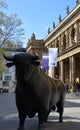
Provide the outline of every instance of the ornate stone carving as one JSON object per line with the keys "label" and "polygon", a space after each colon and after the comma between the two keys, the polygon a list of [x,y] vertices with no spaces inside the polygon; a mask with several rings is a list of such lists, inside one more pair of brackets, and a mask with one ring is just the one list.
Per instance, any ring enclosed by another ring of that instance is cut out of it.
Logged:
{"label": "ornate stone carving", "polygon": [[61,16],[60,14],[59,16],[58,20],[59,18],[59,23],[62,21]]}
{"label": "ornate stone carving", "polygon": [[53,30],[55,27],[55,22],[53,22]]}
{"label": "ornate stone carving", "polygon": [[48,34],[50,34],[50,27],[48,27]]}
{"label": "ornate stone carving", "polygon": [[70,12],[69,9],[69,5],[68,7],[67,5],[66,10],[67,16]]}

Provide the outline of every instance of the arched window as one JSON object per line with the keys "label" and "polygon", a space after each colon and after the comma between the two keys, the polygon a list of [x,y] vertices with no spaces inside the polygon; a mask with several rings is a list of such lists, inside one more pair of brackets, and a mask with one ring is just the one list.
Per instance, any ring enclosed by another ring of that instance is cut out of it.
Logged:
{"label": "arched window", "polygon": [[63,48],[66,49],[66,35],[64,33],[63,40]]}
{"label": "arched window", "polygon": [[76,42],[76,37],[75,32],[75,28],[73,26],[72,30],[71,35],[72,42]]}
{"label": "arched window", "polygon": [[56,48],[58,48],[58,54],[59,52],[59,40],[57,40],[56,44]]}

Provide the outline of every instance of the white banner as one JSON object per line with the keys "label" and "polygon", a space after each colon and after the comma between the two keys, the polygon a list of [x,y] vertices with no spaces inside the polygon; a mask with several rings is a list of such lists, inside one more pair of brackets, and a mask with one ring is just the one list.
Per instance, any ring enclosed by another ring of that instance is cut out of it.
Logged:
{"label": "white banner", "polygon": [[57,65],[57,56],[58,48],[49,48],[49,66],[54,67],[58,66]]}

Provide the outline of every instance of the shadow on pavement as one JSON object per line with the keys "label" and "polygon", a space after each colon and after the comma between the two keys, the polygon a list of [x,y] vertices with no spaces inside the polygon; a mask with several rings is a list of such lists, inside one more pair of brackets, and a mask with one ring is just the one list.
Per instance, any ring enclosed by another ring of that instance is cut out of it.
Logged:
{"label": "shadow on pavement", "polygon": [[69,101],[65,101],[64,106],[64,108],[66,108],[69,107],[67,108],[74,107],[80,107],[80,103],[77,103]]}
{"label": "shadow on pavement", "polygon": [[[62,123],[58,123],[57,121],[53,120],[56,119],[54,116],[54,119],[52,120],[51,118],[50,120],[50,116],[48,122],[47,121],[44,125],[44,130],[72,130],[70,129],[75,130],[80,130],[80,122],[69,121],[67,120],[71,117],[66,117],[64,118],[64,122]],[[14,119],[16,120],[10,120],[0,121],[0,130],[17,130],[18,122],[18,120]],[[39,119],[35,118],[30,119],[28,118],[25,123],[25,130],[37,130],[38,126],[38,120]]]}
{"label": "shadow on pavement", "polygon": [[[53,111],[53,113],[52,116],[49,116],[48,121],[49,122],[45,123],[44,128],[44,130],[80,130],[80,118],[79,113],[80,103],[70,101],[69,103],[69,101],[65,101],[65,102],[64,106],[66,110],[65,110],[64,115],[65,115],[67,116],[64,116],[64,123],[58,123],[58,116],[53,116],[55,115]],[[1,105],[0,106],[0,130],[17,130],[18,122],[18,117],[16,108],[15,103],[15,98],[14,94],[10,95],[9,93],[8,95],[6,94],[2,95],[0,95],[0,101]],[[26,119],[25,126],[25,130],[37,130],[38,126],[38,119],[36,115],[35,117],[31,119],[29,118]],[[67,113],[66,112],[67,108],[69,111],[67,115]],[[75,116],[75,112],[77,116],[78,115],[79,116],[73,117]],[[71,108],[74,108],[74,111],[71,111],[73,109]],[[78,107],[78,113],[77,111],[76,107],[77,109]],[[68,115],[70,114],[73,114],[72,115]],[[72,112],[70,113],[70,111]]]}
{"label": "shadow on pavement", "polygon": [[49,121],[46,125],[44,130],[80,130],[80,122],[77,122],[67,121],[63,123],[60,123]]}

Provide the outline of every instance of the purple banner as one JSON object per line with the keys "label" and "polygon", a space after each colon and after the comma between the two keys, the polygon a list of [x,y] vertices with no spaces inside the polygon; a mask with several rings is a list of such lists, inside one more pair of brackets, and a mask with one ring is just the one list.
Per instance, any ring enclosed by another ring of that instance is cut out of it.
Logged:
{"label": "purple banner", "polygon": [[44,71],[49,69],[49,58],[48,53],[44,53],[43,55],[42,53],[42,68]]}

